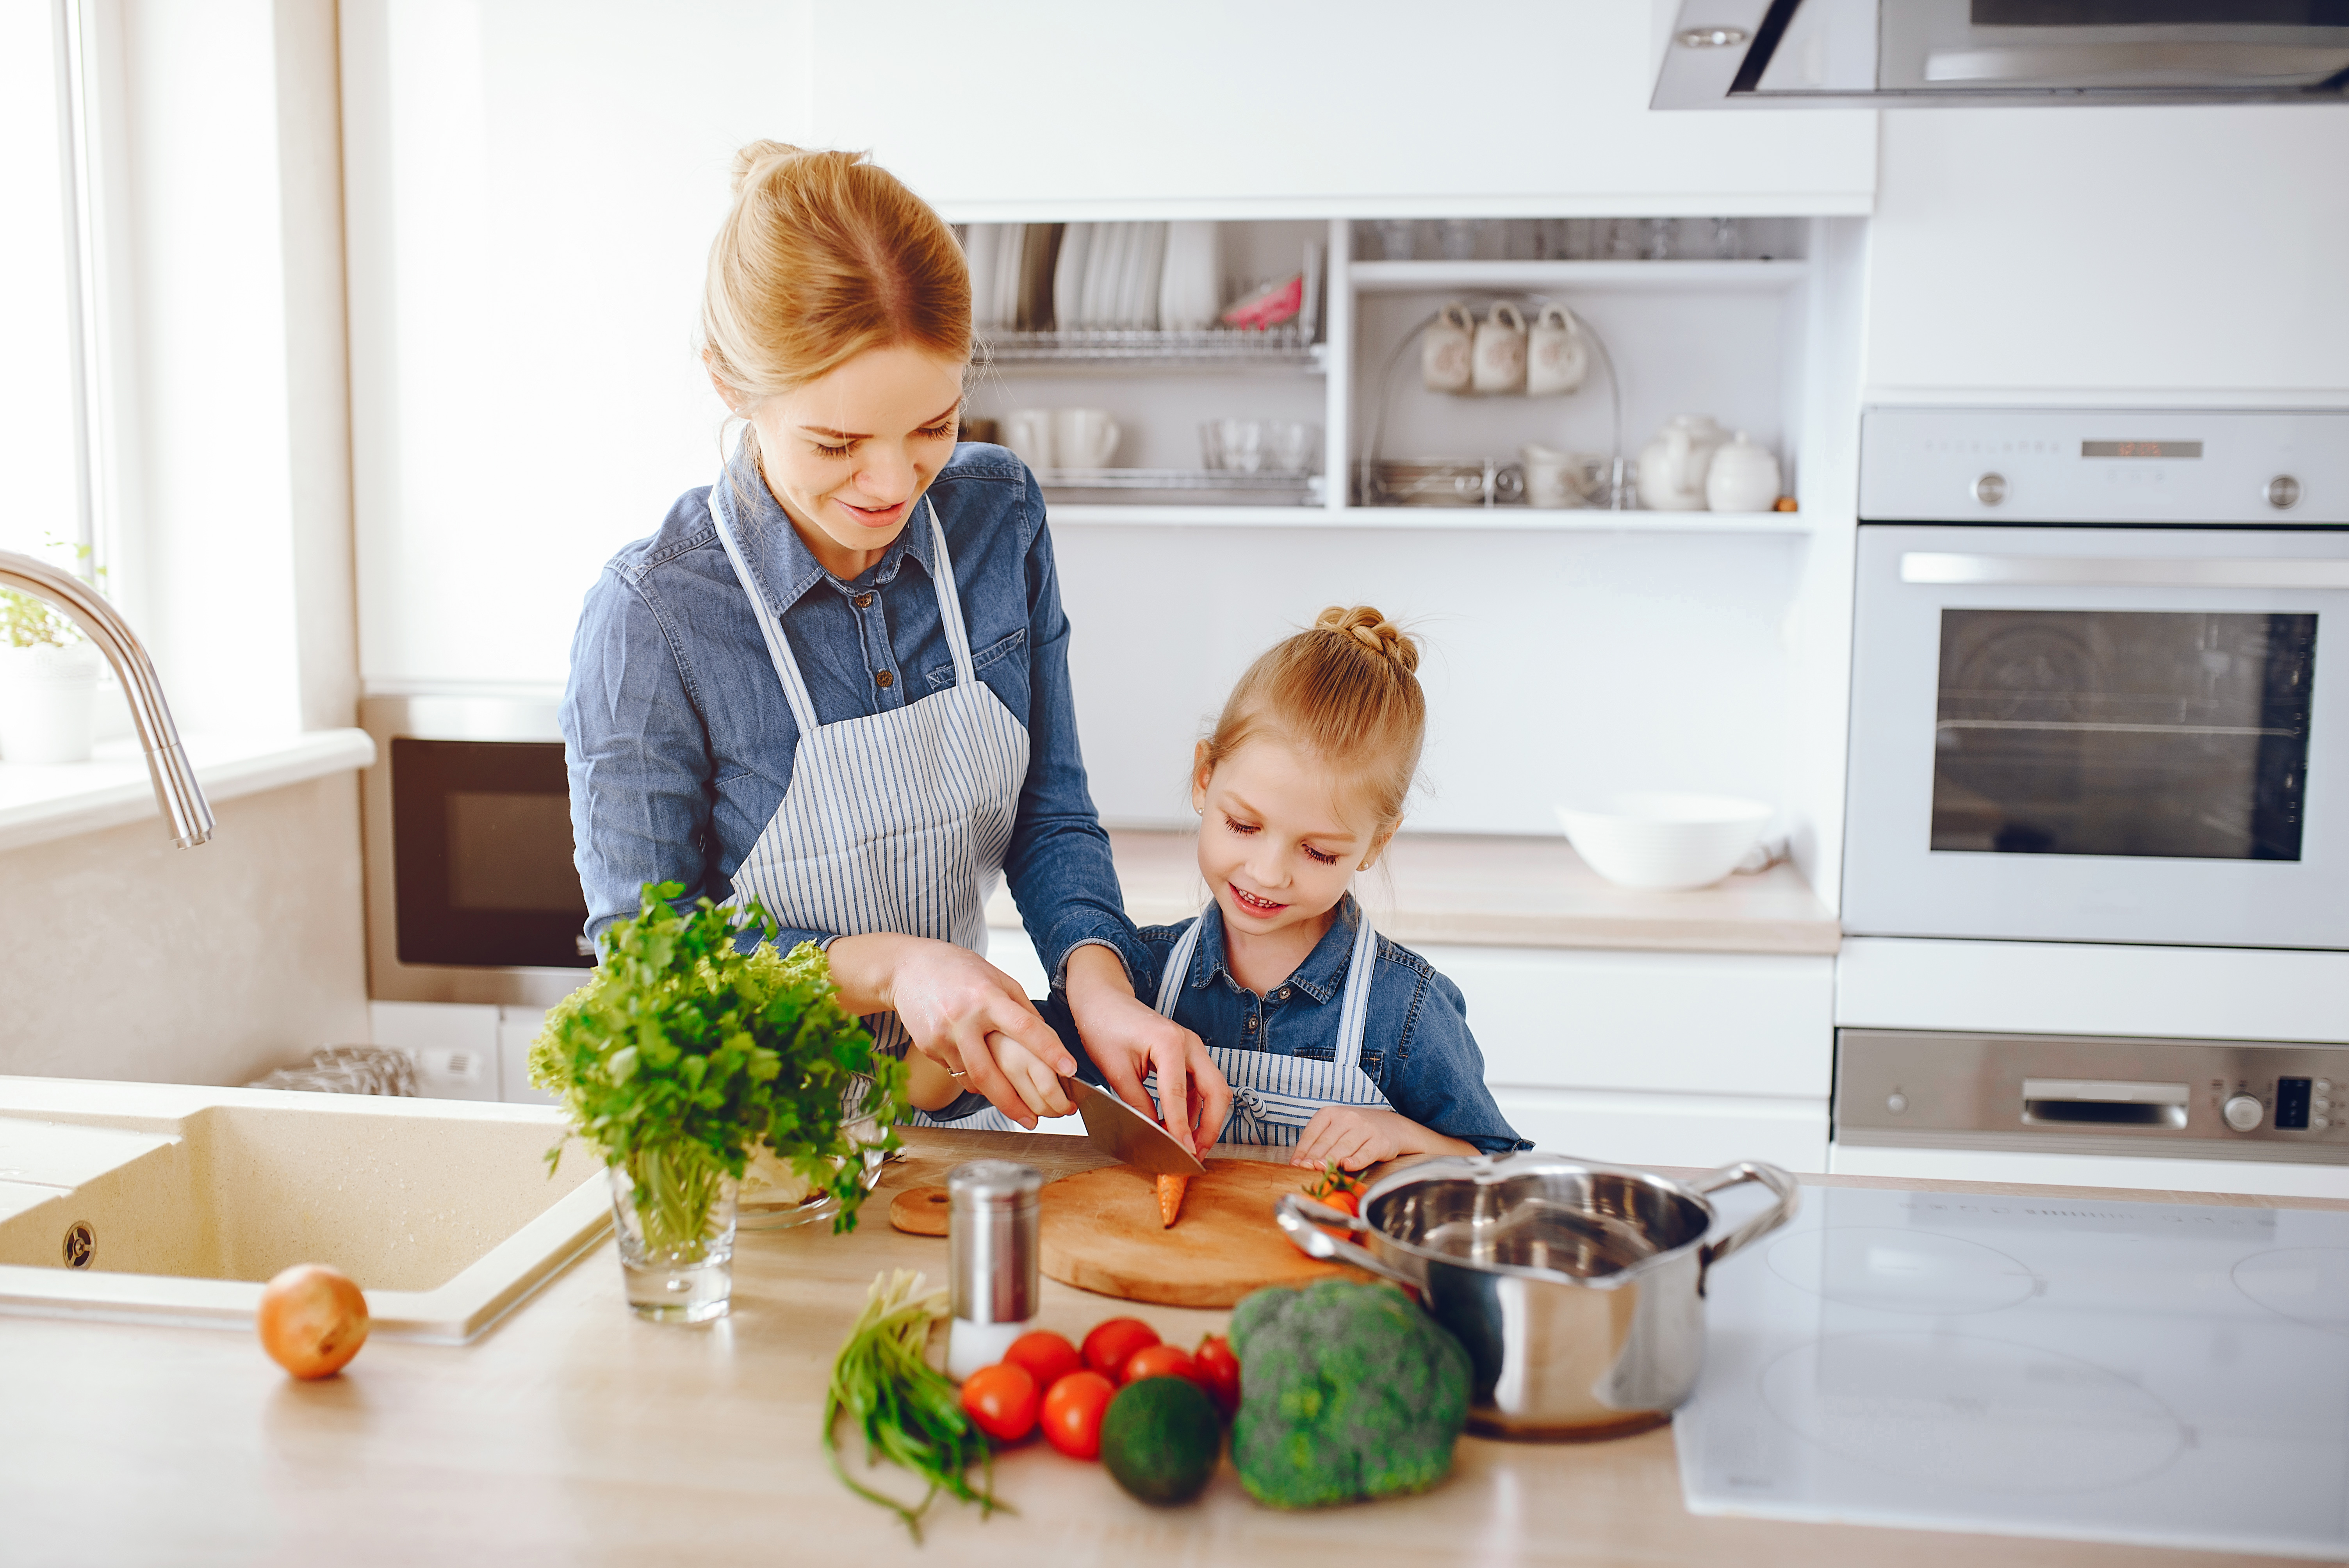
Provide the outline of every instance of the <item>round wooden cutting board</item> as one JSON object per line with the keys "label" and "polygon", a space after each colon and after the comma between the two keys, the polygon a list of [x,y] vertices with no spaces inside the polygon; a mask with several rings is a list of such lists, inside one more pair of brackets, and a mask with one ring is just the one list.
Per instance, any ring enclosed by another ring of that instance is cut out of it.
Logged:
{"label": "round wooden cutting board", "polygon": [[1174,1227],[1162,1228],[1154,1179],[1128,1165],[1097,1169],[1048,1182],[1040,1191],[1041,1272],[1057,1281],[1122,1299],[1186,1307],[1226,1307],[1264,1285],[1299,1286],[1325,1277],[1367,1277],[1353,1269],[1309,1258],[1296,1248],[1273,1220],[1273,1207],[1282,1193],[1300,1191],[1314,1180],[1312,1171],[1259,1161],[1216,1159],[1189,1184]]}

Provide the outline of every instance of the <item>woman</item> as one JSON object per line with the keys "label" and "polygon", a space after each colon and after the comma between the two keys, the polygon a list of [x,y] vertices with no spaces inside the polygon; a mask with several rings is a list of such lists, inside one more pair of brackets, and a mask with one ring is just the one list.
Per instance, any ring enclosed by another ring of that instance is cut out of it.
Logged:
{"label": "woman", "polygon": [[[823,944],[840,994],[889,1050],[919,1049],[1023,1128],[1071,1109],[1056,1078],[1078,1064],[1013,981],[984,960],[984,902],[1002,872],[1089,1056],[1113,1089],[1147,1110],[1143,1078],[1154,1070],[1177,1135],[1204,1149],[1222,1126],[1230,1094],[1198,1039],[1136,998],[1155,975],[1123,904],[1080,758],[1053,556],[1033,475],[1001,449],[955,443],[972,341],[968,273],[950,229],[892,177],[856,156],[759,142],[737,155],[734,205],[712,248],[704,300],[705,363],[720,397],[749,427],[716,484],[679,498],[656,534],[621,550],[586,598],[563,708],[575,836],[592,934],[636,911],[644,883],[668,880],[727,903],[760,903],[784,925],[780,944]],[[1019,1078],[1006,1077],[990,1041],[1019,1041]]]}

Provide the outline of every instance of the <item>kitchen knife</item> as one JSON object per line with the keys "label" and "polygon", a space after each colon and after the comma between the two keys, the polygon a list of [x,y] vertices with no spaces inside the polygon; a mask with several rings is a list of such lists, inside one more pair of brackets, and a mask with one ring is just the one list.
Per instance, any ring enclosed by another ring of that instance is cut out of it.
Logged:
{"label": "kitchen knife", "polygon": [[1204,1175],[1206,1169],[1197,1158],[1163,1127],[1130,1106],[1112,1091],[1064,1076],[1059,1081],[1084,1122],[1089,1141],[1096,1150],[1152,1175]]}

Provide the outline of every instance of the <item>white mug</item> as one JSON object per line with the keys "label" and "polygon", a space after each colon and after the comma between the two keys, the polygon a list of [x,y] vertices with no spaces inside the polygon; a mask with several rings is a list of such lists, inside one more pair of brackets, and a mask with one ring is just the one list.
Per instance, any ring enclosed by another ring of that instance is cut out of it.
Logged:
{"label": "white mug", "polygon": [[1004,416],[1001,424],[1004,444],[1033,469],[1041,470],[1054,468],[1052,433],[1053,417],[1050,410],[1030,408],[1013,410]]}
{"label": "white mug", "polygon": [[1565,395],[1581,387],[1588,368],[1588,348],[1572,316],[1558,304],[1545,304],[1528,333],[1526,392],[1533,396]]}
{"label": "white mug", "polygon": [[1535,508],[1559,509],[1580,507],[1587,503],[1605,477],[1606,459],[1560,450],[1537,443],[1529,443],[1519,448],[1526,476],[1526,501]]}
{"label": "white mug", "polygon": [[1481,395],[1505,395],[1526,390],[1527,328],[1518,309],[1506,300],[1494,303],[1485,320],[1477,326],[1474,338],[1473,383],[1475,391]]}
{"label": "white mug", "polygon": [[1075,469],[1101,469],[1108,467],[1122,437],[1122,429],[1107,411],[1097,408],[1058,409],[1052,416],[1051,447],[1061,468]]}
{"label": "white mug", "polygon": [[1472,377],[1473,342],[1476,327],[1466,304],[1455,301],[1442,307],[1437,320],[1427,328],[1422,343],[1423,382],[1427,391],[1460,394],[1469,388]]}

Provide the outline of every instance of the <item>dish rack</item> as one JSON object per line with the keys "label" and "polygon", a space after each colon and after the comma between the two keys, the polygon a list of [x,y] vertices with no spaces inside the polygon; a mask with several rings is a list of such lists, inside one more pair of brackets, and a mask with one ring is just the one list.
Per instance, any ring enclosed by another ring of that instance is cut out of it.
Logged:
{"label": "dish rack", "polygon": [[1320,475],[1302,471],[1133,469],[1050,469],[1038,471],[1038,480],[1045,489],[1080,490],[1174,491],[1192,493],[1270,495],[1292,500],[1299,505],[1319,504],[1323,491]]}
{"label": "dish rack", "polygon": [[1300,327],[1291,325],[1268,329],[1208,328],[1185,330],[1127,329],[1017,330],[999,328],[981,329],[978,334],[980,360],[999,365],[1115,362],[1209,366],[1300,366],[1323,370],[1326,346],[1311,341]]}

